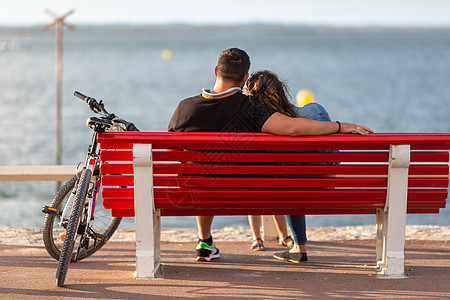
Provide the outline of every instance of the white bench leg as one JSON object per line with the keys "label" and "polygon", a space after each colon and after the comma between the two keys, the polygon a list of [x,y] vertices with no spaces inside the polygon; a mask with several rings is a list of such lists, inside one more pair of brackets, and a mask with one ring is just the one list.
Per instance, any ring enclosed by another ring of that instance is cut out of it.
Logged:
{"label": "white bench leg", "polygon": [[154,208],[153,181],[152,152],[152,146],[149,144],[133,144],[133,151],[134,179],[135,218],[136,240],[136,278],[151,278],[162,277],[160,261],[160,211]]}
{"label": "white bench leg", "polygon": [[383,232],[383,228],[387,227],[383,225],[386,218],[384,211],[384,209],[376,209],[376,219],[377,223],[376,232],[376,250],[377,264],[377,268],[380,272],[384,264],[383,257],[384,259],[383,254],[385,238],[385,232]]}
{"label": "white bench leg", "polygon": [[[388,182],[386,206],[379,216],[382,228],[381,227],[380,237],[383,241],[383,248],[381,260],[379,266],[384,277],[391,278],[404,278],[404,255],[405,239],[406,217],[407,202],[408,182],[408,171],[410,160],[410,145],[391,145],[390,150],[390,154]],[[377,260],[379,258],[377,251]]]}
{"label": "white bench leg", "polygon": [[264,215],[262,216],[263,230],[263,240],[266,241],[272,240],[276,240],[278,236],[278,234],[275,223],[274,222],[273,215]]}

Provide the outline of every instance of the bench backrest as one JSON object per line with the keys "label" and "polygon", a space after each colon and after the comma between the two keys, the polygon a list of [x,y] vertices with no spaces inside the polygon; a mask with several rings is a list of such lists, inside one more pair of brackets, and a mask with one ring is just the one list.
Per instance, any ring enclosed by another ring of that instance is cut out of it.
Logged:
{"label": "bench backrest", "polygon": [[104,208],[112,209],[114,216],[134,216],[133,144],[152,144],[154,198],[155,207],[161,209],[162,216],[276,214],[332,214],[374,214],[376,208],[383,208],[386,201],[387,180],[390,145],[411,145],[408,187],[408,213],[437,213],[446,204],[449,169],[450,134],[371,134],[367,136],[337,134],[325,136],[312,136],[290,137],[258,133],[117,132],[98,134],[101,148],[103,197]]}

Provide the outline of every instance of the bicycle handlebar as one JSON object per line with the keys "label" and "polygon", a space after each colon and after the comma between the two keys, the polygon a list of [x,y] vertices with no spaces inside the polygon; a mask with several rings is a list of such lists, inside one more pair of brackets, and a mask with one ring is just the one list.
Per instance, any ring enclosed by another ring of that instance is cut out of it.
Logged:
{"label": "bicycle handlebar", "polygon": [[75,96],[81,99],[87,103],[87,99],[90,97],[84,95],[84,94],[81,93],[77,91],[75,91],[74,93],[74,97]]}
{"label": "bicycle handlebar", "polygon": [[92,111],[103,115],[108,119],[114,122],[120,123],[124,124],[127,131],[139,131],[133,123],[125,121],[125,120],[117,118],[115,114],[113,112],[112,114],[108,113],[104,107],[103,101],[97,102],[97,100],[91,97],[85,95],[75,90],[74,95],[75,96],[80,99],[87,103]]}
{"label": "bicycle handlebar", "polygon": [[105,115],[108,119],[112,119],[117,117],[113,114],[108,113],[104,107],[103,101],[97,102],[94,98],[86,96],[83,94],[75,90],[74,95],[75,96],[79,98],[88,104],[90,108],[93,112],[98,113]]}

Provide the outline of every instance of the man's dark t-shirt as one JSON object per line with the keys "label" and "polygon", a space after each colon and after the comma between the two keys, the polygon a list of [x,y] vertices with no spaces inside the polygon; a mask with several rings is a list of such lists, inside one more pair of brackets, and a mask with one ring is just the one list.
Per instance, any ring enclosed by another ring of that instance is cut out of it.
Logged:
{"label": "man's dark t-shirt", "polygon": [[260,132],[267,119],[276,111],[262,105],[255,105],[250,102],[247,97],[241,93],[239,88],[234,88],[219,95],[215,94],[213,95],[205,91],[201,94],[181,101],[175,111],[170,121],[168,128],[169,131],[188,132]]}

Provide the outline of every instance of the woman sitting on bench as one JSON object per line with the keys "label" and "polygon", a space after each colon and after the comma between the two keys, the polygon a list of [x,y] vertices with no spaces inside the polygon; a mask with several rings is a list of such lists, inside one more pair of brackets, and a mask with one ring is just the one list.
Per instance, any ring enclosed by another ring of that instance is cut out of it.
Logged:
{"label": "woman sitting on bench", "polygon": [[[243,91],[249,95],[250,100],[256,104],[261,103],[268,106],[289,117],[301,117],[321,121],[331,121],[328,113],[321,104],[314,103],[310,103],[302,107],[296,107],[288,99],[289,95],[287,85],[280,80],[277,75],[269,71],[260,71],[252,74],[246,83]],[[294,243],[293,247],[289,251],[275,252],[274,257],[278,259],[299,263],[300,262],[305,262],[308,260],[307,255],[306,221],[304,215],[286,215],[285,217],[293,235]],[[259,232],[259,228],[251,228],[253,232]],[[253,216],[248,220],[259,218],[261,216]],[[252,222],[249,223],[252,227]]]}

